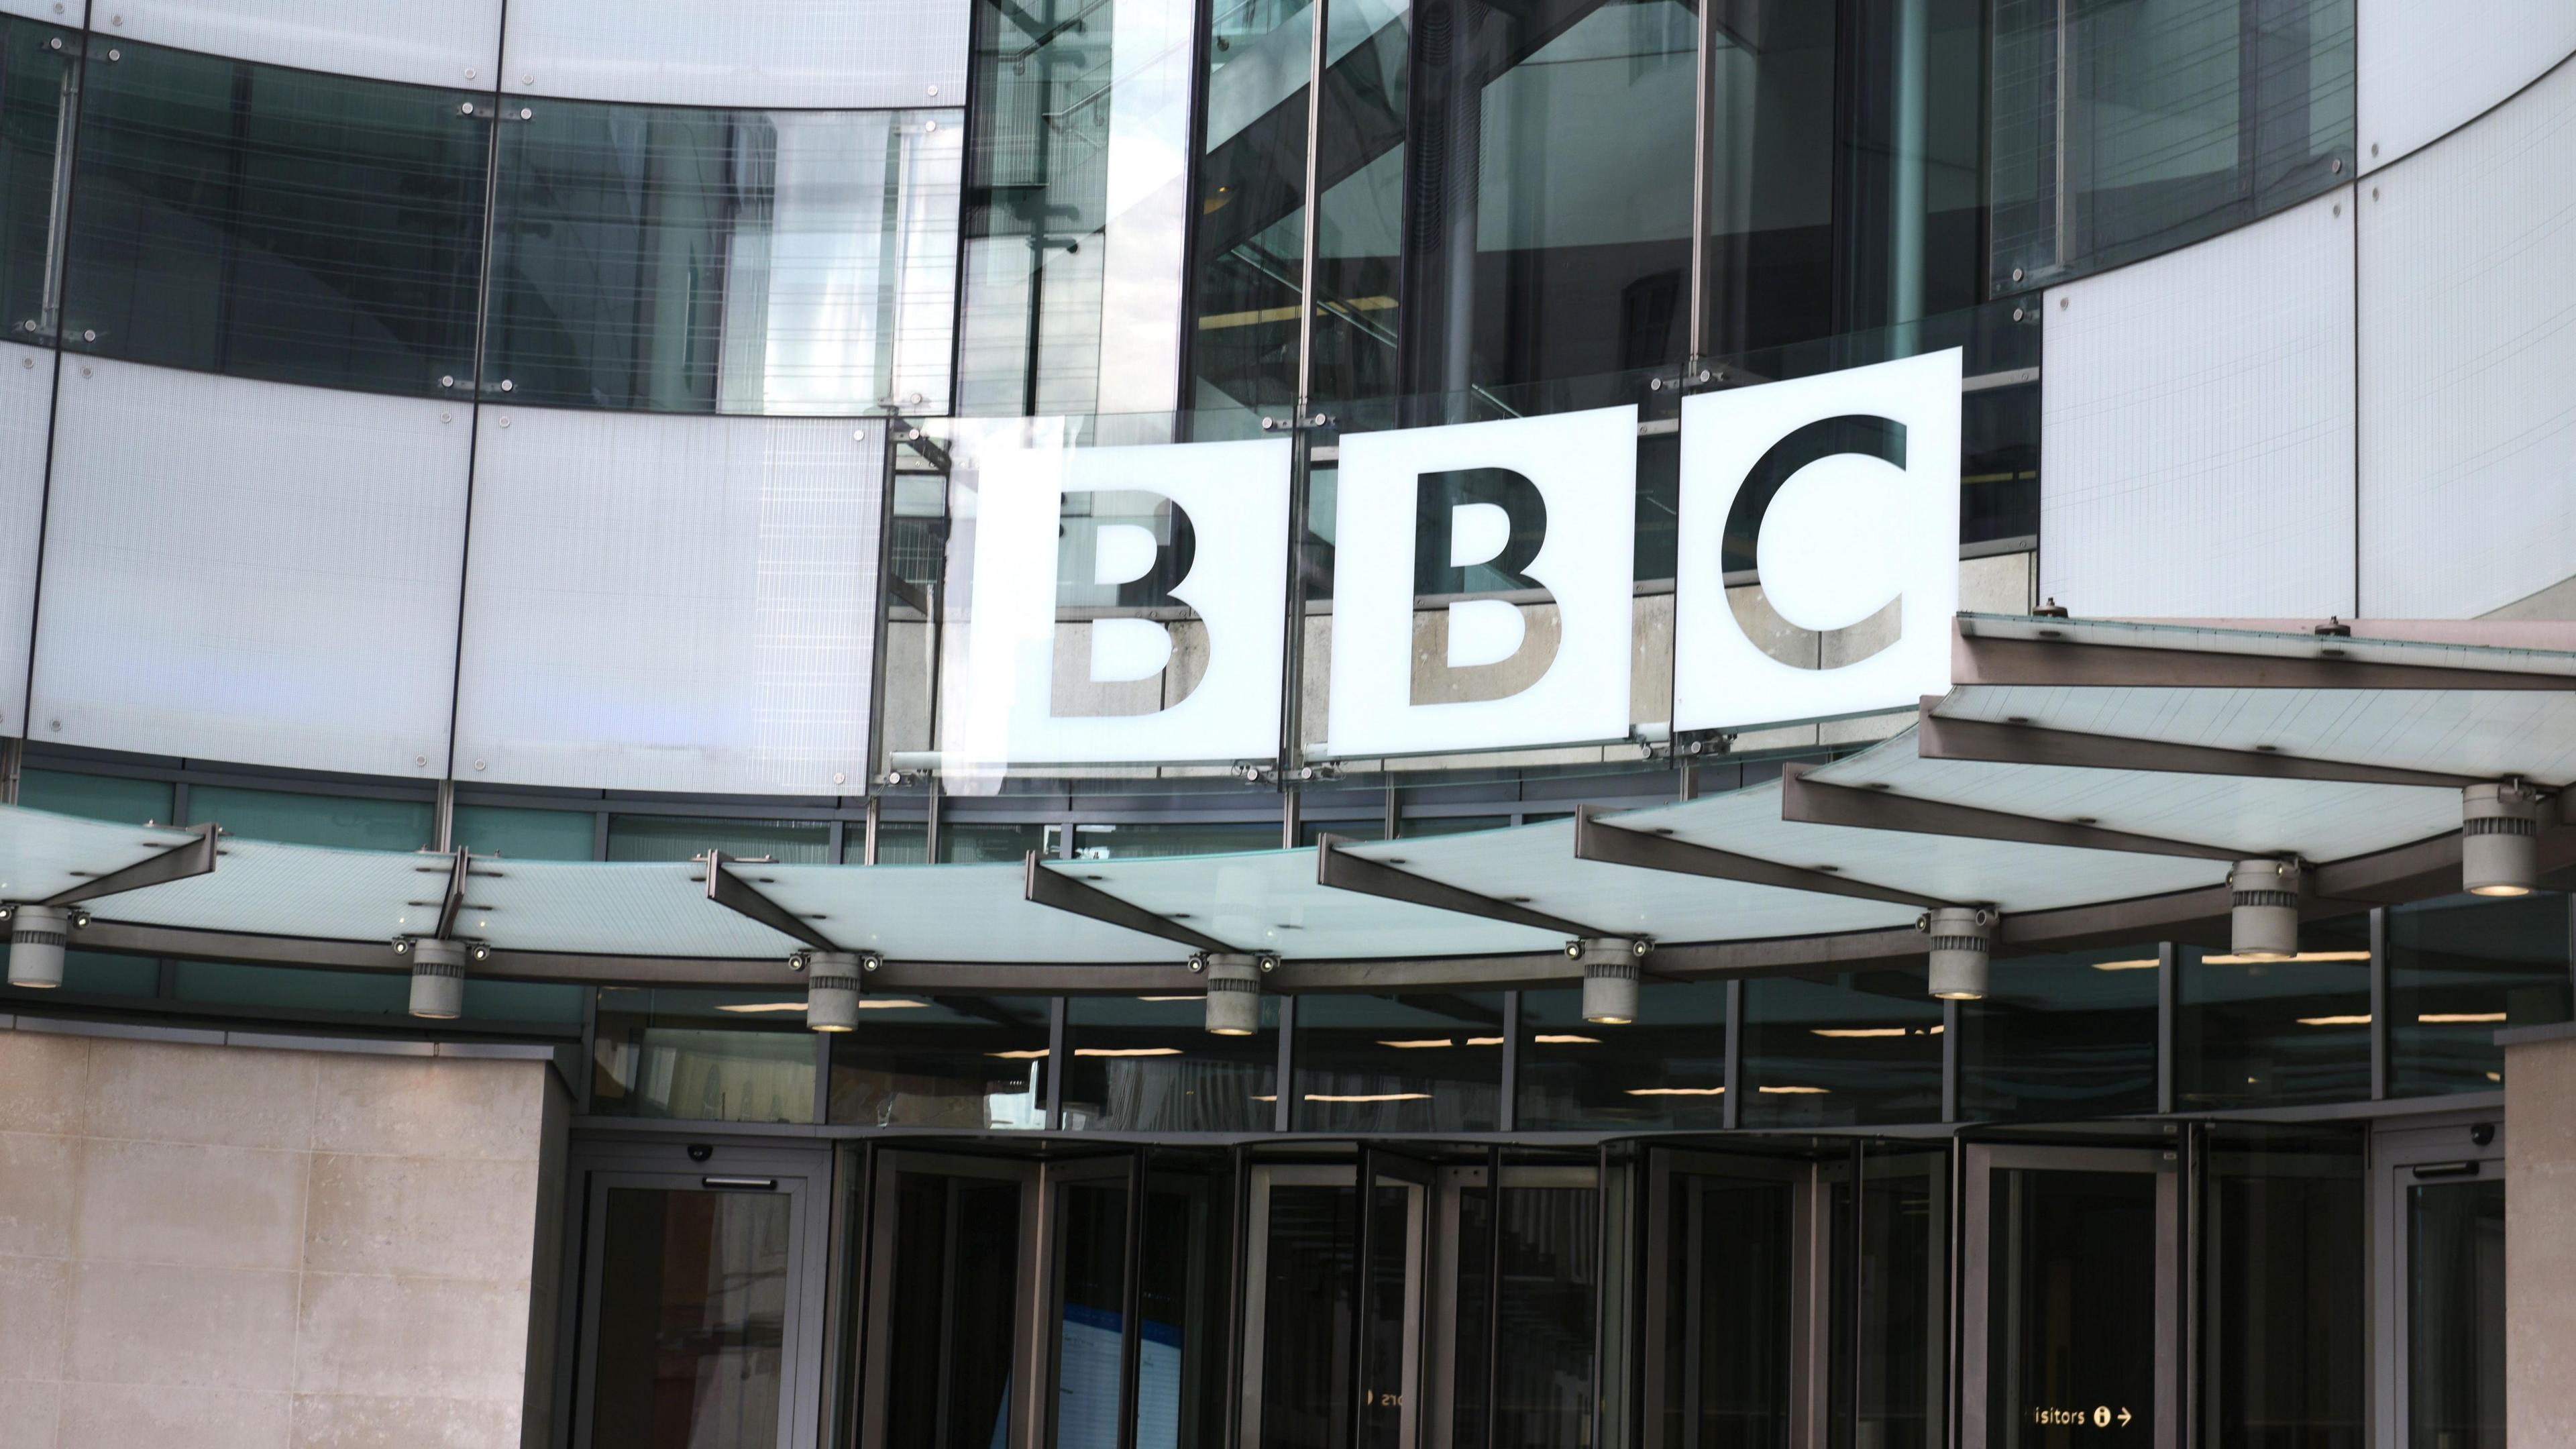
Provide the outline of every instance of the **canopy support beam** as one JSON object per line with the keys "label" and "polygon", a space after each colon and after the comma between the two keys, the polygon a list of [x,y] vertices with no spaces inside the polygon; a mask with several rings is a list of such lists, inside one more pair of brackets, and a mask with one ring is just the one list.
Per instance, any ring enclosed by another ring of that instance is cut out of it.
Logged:
{"label": "canopy support beam", "polygon": [[197,838],[114,871],[78,883],[39,903],[50,906],[67,906],[210,873],[217,867],[219,827],[210,822],[188,828]]}
{"label": "canopy support beam", "polygon": [[2576,688],[2576,679],[2564,674],[2475,669],[2354,659],[2339,651],[2350,641],[2320,637],[2318,656],[2247,654],[2068,641],[1977,636],[1963,620],[1954,636],[1952,679],[1956,685],[2136,688],[2563,692]]}
{"label": "canopy support beam", "polygon": [[728,857],[712,847],[705,855],[707,893],[710,900],[772,930],[796,940],[816,950],[837,952],[843,949],[804,918],[778,904],[757,889],[755,885],[724,869]]}
{"label": "canopy support beam", "polygon": [[2260,849],[2205,845],[2072,822],[2052,820],[1805,779],[1818,766],[1796,761],[1782,766],[1782,819],[1793,822],[2229,862],[2274,853]]}
{"label": "canopy support beam", "polygon": [[2060,766],[2076,768],[2456,789],[2481,782],[2477,777],[2281,754],[2276,752],[2233,749],[1941,716],[1934,713],[1944,696],[1923,696],[1916,751],[1923,759]]}
{"label": "canopy support beam", "polygon": [[1343,847],[1353,843],[1343,836],[1321,835],[1316,844],[1318,885],[1558,933],[1573,938],[1597,938],[1636,934],[1600,930],[1529,908],[1520,900],[1500,900],[1396,868],[1402,861],[1382,861],[1349,854]]}
{"label": "canopy support beam", "polygon": [[1066,872],[1046,869],[1038,852],[1031,851],[1024,858],[1024,895],[1029,902],[1175,942],[1199,951],[1238,954],[1238,949],[1195,929],[1102,890]]}
{"label": "canopy support beam", "polygon": [[1602,807],[1587,804],[1577,807],[1574,854],[1577,859],[1608,864],[1924,908],[1944,906],[1952,903],[1807,867],[1794,866],[1672,838],[1668,835],[1619,827],[1602,820]]}

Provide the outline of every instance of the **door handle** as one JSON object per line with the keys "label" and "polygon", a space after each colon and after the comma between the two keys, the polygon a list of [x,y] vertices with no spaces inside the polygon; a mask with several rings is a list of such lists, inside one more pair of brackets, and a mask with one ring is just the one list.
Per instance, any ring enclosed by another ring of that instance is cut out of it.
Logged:
{"label": "door handle", "polygon": [[2412,1175],[2418,1179],[2462,1178],[2478,1176],[2481,1169],[2478,1160],[2422,1164],[2412,1167]]}
{"label": "door handle", "polygon": [[761,1191],[775,1191],[778,1179],[763,1177],[719,1176],[706,1176],[701,1179],[703,1188],[718,1190]]}

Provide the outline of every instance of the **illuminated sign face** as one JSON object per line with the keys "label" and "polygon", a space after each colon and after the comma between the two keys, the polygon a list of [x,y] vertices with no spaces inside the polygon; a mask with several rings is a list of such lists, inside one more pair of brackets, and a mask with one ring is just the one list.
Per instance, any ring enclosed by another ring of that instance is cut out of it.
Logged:
{"label": "illuminated sign face", "polygon": [[1414,753],[1624,738],[1629,733],[1636,408],[1626,407],[1563,415],[1343,436],[1338,455],[1329,752],[1342,756]]}
{"label": "illuminated sign face", "polygon": [[973,447],[960,453],[956,550],[970,565],[963,597],[948,613],[954,640],[946,767],[963,772],[1009,765],[1267,759],[1279,741],[1292,445],[1283,439],[1155,447]]}
{"label": "illuminated sign face", "polygon": [[[1280,751],[1293,445],[1280,439],[1146,447],[960,446],[941,740],[952,773],[1022,765],[1269,761]],[[1358,758],[1618,741],[1662,701],[1631,705],[1639,601],[1634,578],[1638,410],[1620,409],[1341,436],[1335,488],[1328,714],[1316,754]],[[1957,607],[1961,353],[1955,350],[1843,372],[1688,397],[1681,407],[1671,726],[1681,731],[1741,729],[1905,709],[1948,686],[1949,622]]]}
{"label": "illuminated sign face", "polygon": [[1826,375],[1688,397],[1682,406],[1675,614],[1675,730],[1727,729],[1904,709],[1948,687],[1949,622],[1957,609],[1961,353],[1953,350]]}

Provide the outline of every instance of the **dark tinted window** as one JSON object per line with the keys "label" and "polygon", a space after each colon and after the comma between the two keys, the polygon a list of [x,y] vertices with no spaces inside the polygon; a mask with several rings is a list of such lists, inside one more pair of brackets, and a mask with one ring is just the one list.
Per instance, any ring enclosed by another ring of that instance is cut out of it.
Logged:
{"label": "dark tinted window", "polygon": [[50,268],[59,178],[57,172],[63,106],[78,35],[23,19],[0,19],[0,305],[7,335],[22,341],[44,333],[52,298]]}
{"label": "dark tinted window", "polygon": [[443,377],[470,384],[491,120],[466,114],[472,93],[353,79],[123,43],[112,62],[101,46],[86,69],[63,335],[68,343],[129,360],[275,380],[391,392],[438,393]]}

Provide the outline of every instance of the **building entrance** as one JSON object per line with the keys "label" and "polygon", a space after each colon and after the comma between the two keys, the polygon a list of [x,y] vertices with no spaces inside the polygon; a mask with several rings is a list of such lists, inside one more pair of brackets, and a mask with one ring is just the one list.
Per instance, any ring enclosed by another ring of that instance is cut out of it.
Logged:
{"label": "building entrance", "polygon": [[1972,1449],[2173,1449],[2180,1443],[2181,1177],[2177,1150],[1969,1145],[1965,1150],[1964,1329],[1962,1343],[1962,1439]]}

